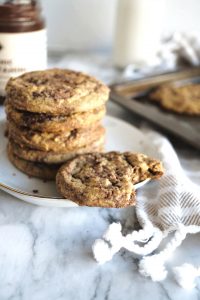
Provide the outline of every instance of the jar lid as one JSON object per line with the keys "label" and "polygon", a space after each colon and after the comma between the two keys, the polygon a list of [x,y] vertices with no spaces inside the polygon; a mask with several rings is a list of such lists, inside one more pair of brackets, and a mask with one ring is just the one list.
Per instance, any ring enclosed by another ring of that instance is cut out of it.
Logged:
{"label": "jar lid", "polygon": [[40,8],[36,1],[7,1],[3,3],[5,4],[0,5],[0,32],[25,32],[27,31],[40,29],[44,28],[44,22],[42,18],[41,19]]}
{"label": "jar lid", "polygon": [[34,1],[27,1],[30,3],[24,2],[25,3],[16,4],[8,2],[2,5],[0,5],[0,21],[7,20],[5,21],[12,20],[19,20],[17,21],[24,20],[31,20],[37,18],[39,10],[38,7],[37,3]]}

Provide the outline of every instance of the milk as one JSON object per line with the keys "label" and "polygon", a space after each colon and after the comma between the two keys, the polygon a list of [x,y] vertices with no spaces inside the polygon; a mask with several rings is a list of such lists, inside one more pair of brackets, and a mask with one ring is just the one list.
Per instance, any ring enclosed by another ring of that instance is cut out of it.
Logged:
{"label": "milk", "polygon": [[156,53],[159,47],[160,37],[162,32],[162,28],[164,16],[165,6],[165,0],[118,0],[118,5],[117,9],[116,22],[115,34],[113,52],[113,60],[115,65],[119,67],[123,67],[129,64],[135,64],[139,66],[146,64],[154,64]]}

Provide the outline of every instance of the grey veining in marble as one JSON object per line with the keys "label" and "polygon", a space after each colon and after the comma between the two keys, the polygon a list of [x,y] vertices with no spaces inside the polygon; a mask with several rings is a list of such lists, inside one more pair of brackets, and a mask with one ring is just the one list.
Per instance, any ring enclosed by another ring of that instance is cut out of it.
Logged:
{"label": "grey veining in marble", "polygon": [[[113,209],[83,208],[62,209],[35,207],[16,200],[0,191],[0,205],[1,209],[0,218],[0,300],[9,299],[19,300],[24,299],[46,299],[51,300],[60,299],[108,299],[112,300],[131,299],[199,299],[200,295],[199,291],[200,285],[191,292],[186,292],[175,283],[173,277],[169,276],[166,280],[160,283],[154,283],[150,280],[143,277],[137,272],[137,264],[138,258],[127,252],[123,251],[116,255],[112,261],[102,265],[96,264],[91,253],[91,246],[95,238],[101,236],[108,224],[114,220],[121,220],[127,231],[133,228],[135,221],[134,208],[117,210]],[[189,236],[176,252],[169,263],[169,271],[171,266],[183,263],[185,261],[198,264],[200,260],[199,250],[200,246],[200,235]]]}

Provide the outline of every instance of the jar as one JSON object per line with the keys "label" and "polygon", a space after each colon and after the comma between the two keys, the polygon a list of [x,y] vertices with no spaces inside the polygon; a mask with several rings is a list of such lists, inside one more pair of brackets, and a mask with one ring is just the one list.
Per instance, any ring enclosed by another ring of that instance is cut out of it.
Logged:
{"label": "jar", "polygon": [[2,103],[5,97],[5,86],[9,78],[18,76],[25,72],[29,71],[45,69],[47,65],[47,52],[46,33],[45,24],[41,14],[40,8],[37,2],[38,1],[24,0],[0,1],[0,102]]}

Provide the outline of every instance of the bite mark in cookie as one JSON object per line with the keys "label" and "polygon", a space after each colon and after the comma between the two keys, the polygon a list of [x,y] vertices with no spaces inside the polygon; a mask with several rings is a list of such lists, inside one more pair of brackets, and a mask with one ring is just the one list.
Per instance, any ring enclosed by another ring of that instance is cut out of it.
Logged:
{"label": "bite mark in cookie", "polygon": [[89,206],[110,207],[116,207],[116,208],[134,205],[136,200],[135,197],[134,184],[135,184],[148,178],[159,178],[163,173],[163,168],[160,162],[145,155],[128,152],[123,153],[115,152],[110,152],[108,153],[94,153],[81,155],[71,160],[61,167],[57,173],[56,180],[58,190],[62,196],[71,200],[81,205]]}

